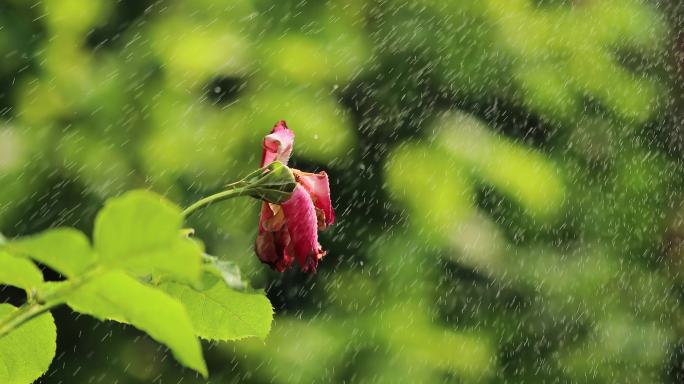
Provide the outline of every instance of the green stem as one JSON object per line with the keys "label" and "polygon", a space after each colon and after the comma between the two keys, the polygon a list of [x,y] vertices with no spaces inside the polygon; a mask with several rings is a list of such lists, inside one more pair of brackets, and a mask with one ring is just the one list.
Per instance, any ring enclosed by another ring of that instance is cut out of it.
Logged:
{"label": "green stem", "polygon": [[32,300],[23,305],[0,321],[0,339],[25,323],[59,305],[63,304],[65,295],[78,288],[103,272],[102,268],[95,268],[79,277],[58,288],[36,301]]}
{"label": "green stem", "polygon": [[248,190],[244,188],[236,188],[227,190],[208,196],[197,201],[191,205],[186,208],[182,213],[184,217],[189,217],[192,213],[198,209],[209,205],[216,202],[226,200],[232,198],[246,195],[248,192]]}
{"label": "green stem", "polygon": [[5,318],[0,327],[0,339],[4,336],[35,317],[40,315],[48,311],[53,307],[59,304],[59,302],[54,302],[46,304],[40,304],[36,302],[25,304]]}

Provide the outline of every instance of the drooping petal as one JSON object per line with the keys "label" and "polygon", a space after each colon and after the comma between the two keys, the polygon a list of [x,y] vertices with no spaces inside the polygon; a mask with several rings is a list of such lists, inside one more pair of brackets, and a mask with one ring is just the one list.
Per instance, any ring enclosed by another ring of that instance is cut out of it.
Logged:
{"label": "drooping petal", "polygon": [[269,231],[273,232],[276,231],[281,230],[285,223],[285,218],[284,213],[280,205],[272,204],[264,201],[262,205],[259,224],[259,232]]}
{"label": "drooping petal", "polygon": [[290,268],[294,260],[294,258],[288,250],[290,242],[289,234],[285,228],[284,230],[272,232],[268,231],[257,235],[255,246],[255,251],[259,259],[264,263],[269,265],[274,269],[280,272]]}
{"label": "drooping petal", "polygon": [[335,220],[335,216],[331,201],[329,183],[327,173],[322,171],[316,174],[303,172],[297,170],[293,170],[298,183],[304,187],[311,197],[315,208],[322,211],[324,215],[323,225],[319,225],[320,229],[324,229],[328,226],[333,224]]}
{"label": "drooping petal", "polygon": [[262,154],[261,167],[266,166],[274,161],[278,161],[286,165],[293,150],[294,134],[287,126],[285,121],[281,119],[274,127],[270,134],[266,136],[263,141],[263,150]]}
{"label": "drooping petal", "polygon": [[316,211],[312,200],[306,189],[298,184],[289,200],[282,204],[282,206],[286,220],[286,224],[295,258],[303,271],[315,271],[319,259],[323,257],[325,253],[319,246],[317,234],[317,224]]}
{"label": "drooping petal", "polygon": [[280,272],[291,267],[294,260],[292,253],[287,250],[291,248],[289,233],[284,225],[284,215],[280,206],[274,206],[278,209],[275,213],[270,204],[263,202],[260,216],[259,231],[255,244],[255,251],[259,259],[264,263],[268,264],[274,269]]}

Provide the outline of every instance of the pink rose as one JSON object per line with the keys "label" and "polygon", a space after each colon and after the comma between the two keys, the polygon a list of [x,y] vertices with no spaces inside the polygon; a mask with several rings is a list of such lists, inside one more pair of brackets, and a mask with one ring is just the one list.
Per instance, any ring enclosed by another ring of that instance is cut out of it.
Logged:
{"label": "pink rose", "polygon": [[[334,213],[331,202],[328,178],[325,172],[314,174],[292,169],[297,184],[290,198],[281,205],[263,202],[260,216],[259,227],[255,248],[257,255],[261,261],[281,272],[290,267],[296,259],[304,272],[314,272],[320,259],[326,254],[318,242],[318,230],[323,230],[334,223]],[[275,161],[287,164],[293,149],[294,135],[283,120],[276,124],[271,133],[264,138],[261,168]]]}

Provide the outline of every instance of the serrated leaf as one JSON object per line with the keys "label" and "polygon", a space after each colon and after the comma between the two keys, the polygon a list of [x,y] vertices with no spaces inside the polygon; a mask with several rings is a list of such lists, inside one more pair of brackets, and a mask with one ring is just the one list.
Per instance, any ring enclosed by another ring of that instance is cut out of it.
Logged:
{"label": "serrated leaf", "polygon": [[179,362],[199,372],[206,377],[207,369],[202,355],[201,346],[195,335],[191,322],[183,305],[160,290],[147,286],[121,271],[112,271],[98,277],[69,294],[66,299],[67,304],[75,311],[91,315],[100,319],[114,320],[130,324],[147,333],[154,339],[168,347]]}
{"label": "serrated leaf", "polygon": [[238,292],[228,287],[221,278],[209,273],[204,273],[200,287],[192,287],[181,283],[169,282],[162,283],[160,287],[170,295],[180,301],[187,310],[197,335],[207,340],[234,340],[249,337],[265,338],[270,330],[273,314],[271,303],[263,293],[250,293]]}
{"label": "serrated leaf", "polygon": [[[24,384],[33,382],[47,371],[55,355],[56,347],[56,328],[51,314],[47,312],[29,321],[11,332],[0,338],[0,383],[7,384]],[[5,316],[7,316],[18,309],[8,304],[0,304],[0,323]]]}
{"label": "serrated leaf", "polygon": [[109,200],[96,218],[94,232],[94,246],[105,264],[126,269],[140,275],[159,273],[194,282],[199,277],[201,266],[202,250],[196,243],[181,236],[180,232],[183,219],[180,208],[170,203],[161,196],[148,191],[132,191],[120,197]]}
{"label": "serrated leaf", "polygon": [[21,238],[8,244],[8,248],[13,254],[20,255],[26,255],[60,273],[68,277],[74,277],[88,270],[97,259],[91,248],[87,237],[79,231],[69,228],[56,228],[58,229],[49,230],[36,235]]}
{"label": "serrated leaf", "polygon": [[10,285],[27,290],[37,287],[43,283],[43,276],[40,270],[29,260],[19,257],[14,256],[4,251],[0,251],[0,284]]}

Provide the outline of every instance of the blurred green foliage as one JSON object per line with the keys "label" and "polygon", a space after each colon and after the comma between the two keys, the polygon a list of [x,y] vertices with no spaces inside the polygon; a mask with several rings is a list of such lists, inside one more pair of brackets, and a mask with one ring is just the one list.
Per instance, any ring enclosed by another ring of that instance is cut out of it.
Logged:
{"label": "blurred green foliage", "polygon": [[[0,3],[0,230],[7,236],[28,234],[53,225],[70,224],[87,231],[104,199],[135,187],[150,188],[185,204],[248,172],[258,164],[261,138],[278,119],[286,119],[296,134],[294,162],[299,169],[327,169],[340,222],[321,239],[329,253],[315,277],[272,273],[258,263],[251,249],[257,221],[257,205],[247,200],[218,205],[192,219],[211,253],[238,263],[256,286],[265,287],[277,309],[273,332],[266,342],[250,341],[204,346],[213,382],[681,382],[684,348],[681,306],[684,226],[681,109],[677,34],[684,25],[684,12],[676,2],[624,0],[309,1],[215,0],[156,1],[44,0],[35,3],[7,0]],[[201,380],[178,367],[138,333],[114,326],[94,329],[89,319],[82,319],[58,341],[58,359],[42,382],[192,382]]]}

